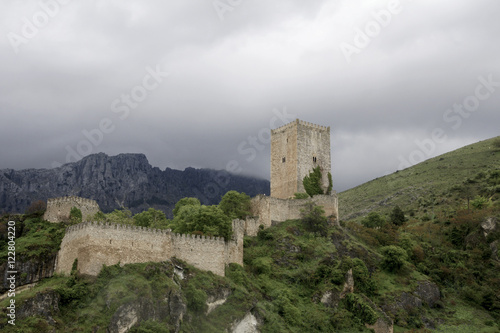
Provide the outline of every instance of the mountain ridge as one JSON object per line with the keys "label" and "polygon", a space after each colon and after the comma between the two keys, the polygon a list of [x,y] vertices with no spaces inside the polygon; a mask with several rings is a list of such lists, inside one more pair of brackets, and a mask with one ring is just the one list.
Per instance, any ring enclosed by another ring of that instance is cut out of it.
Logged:
{"label": "mountain ridge", "polygon": [[198,197],[203,204],[216,204],[227,191],[236,190],[252,196],[260,193],[269,194],[269,181],[251,177],[232,174],[224,170],[198,169],[188,167],[183,170],[153,167],[143,153],[124,153],[112,156],[102,153],[85,156],[80,161],[68,163],[54,169],[25,169],[21,170],[5,169],[0,170],[0,212],[22,213],[33,201],[68,195],[74,195],[96,200],[105,213],[120,208],[128,208],[134,213],[153,207],[162,210],[169,216],[176,202],[183,197],[191,196]]}

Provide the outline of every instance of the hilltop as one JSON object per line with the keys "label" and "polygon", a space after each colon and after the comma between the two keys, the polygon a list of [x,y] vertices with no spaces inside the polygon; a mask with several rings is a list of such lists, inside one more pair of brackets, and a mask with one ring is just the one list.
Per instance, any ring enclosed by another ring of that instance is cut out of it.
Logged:
{"label": "hilltop", "polygon": [[407,212],[421,216],[427,215],[432,218],[432,214],[436,215],[441,211],[455,210],[466,205],[467,200],[481,195],[489,200],[497,202],[500,196],[500,148],[496,144],[500,139],[497,137],[470,145],[428,160],[416,165],[383,177],[378,178],[343,192],[339,194],[339,214],[342,220],[350,220],[365,216],[372,211],[387,215],[394,206],[404,207]]}

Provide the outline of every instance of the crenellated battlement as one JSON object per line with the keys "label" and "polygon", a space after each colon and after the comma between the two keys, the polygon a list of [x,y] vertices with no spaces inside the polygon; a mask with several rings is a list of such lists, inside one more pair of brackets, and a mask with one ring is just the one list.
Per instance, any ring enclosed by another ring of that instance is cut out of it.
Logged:
{"label": "crenellated battlement", "polygon": [[74,196],[62,196],[64,197],[50,198],[47,201],[47,205],[51,205],[64,204],[70,202],[76,203],[78,205],[82,205],[99,207],[99,206],[95,200],[91,199]]}
{"label": "crenellated battlement", "polygon": [[330,131],[330,127],[328,126],[324,126],[312,123],[298,119],[294,121],[289,123],[275,129],[271,130],[272,134],[275,134],[283,132],[293,127],[297,127],[299,125],[308,127],[308,128],[320,131]]}
{"label": "crenellated battlement", "polygon": [[98,203],[94,200],[75,196],[65,196],[63,197],[51,198],[47,200],[47,208],[44,217],[45,220],[56,223],[64,221],[68,219],[70,214],[71,208],[75,207],[79,209],[82,213],[82,219],[85,220],[90,219],[94,215],[100,210]]}
{"label": "crenellated battlement", "polygon": [[306,121],[298,120],[298,124],[299,124],[303,126],[310,127],[308,128],[315,129],[321,131],[330,131],[330,127],[320,125],[312,123]]}
{"label": "crenellated battlement", "polygon": [[174,257],[180,258],[201,269],[209,270],[220,275],[224,275],[225,265],[233,262],[243,264],[243,234],[240,222],[233,223],[236,231],[230,240],[226,240],[222,237],[214,237],[202,235],[173,233],[170,229],[157,229],[124,224],[118,224],[101,221],[88,221],[68,227],[62,241],[56,271],[62,273],[70,273],[74,259],[78,259],[78,269],[82,274],[97,275],[104,264],[108,265],[152,261],[164,261]]}

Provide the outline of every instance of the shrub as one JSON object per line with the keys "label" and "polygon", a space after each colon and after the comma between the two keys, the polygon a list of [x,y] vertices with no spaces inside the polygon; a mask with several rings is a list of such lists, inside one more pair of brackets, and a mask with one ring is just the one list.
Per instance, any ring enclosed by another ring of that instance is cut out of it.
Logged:
{"label": "shrub", "polygon": [[309,175],[304,177],[303,181],[303,185],[307,194],[311,197],[318,194],[322,194],[324,193],[322,188],[321,187],[321,179],[322,177],[320,168],[319,166],[315,168],[314,168],[312,172]]}
{"label": "shrub", "polygon": [[261,258],[257,258],[252,261],[252,265],[254,266],[256,273],[261,274],[269,274],[271,271],[271,266],[273,261],[272,258],[266,257],[259,257]]}
{"label": "shrub", "polygon": [[488,199],[485,198],[481,196],[477,196],[469,203],[476,209],[481,209],[485,208],[488,204]]}
{"label": "shrub", "polygon": [[397,271],[401,269],[405,263],[408,257],[406,252],[403,248],[393,245],[382,247],[381,251],[384,256],[381,264],[383,268],[391,272]]}
{"label": "shrub", "polygon": [[317,232],[323,237],[327,236],[328,230],[328,219],[324,216],[325,213],[321,206],[315,206],[312,202],[308,202],[305,209],[301,210],[302,220],[305,225],[307,230],[311,232]]}
{"label": "shrub", "polygon": [[295,199],[305,199],[309,198],[309,195],[306,193],[295,193],[294,196]]}
{"label": "shrub", "polygon": [[330,172],[328,172],[328,180],[329,184],[328,187],[327,192],[326,194],[330,195],[332,190],[333,186],[332,176]]}
{"label": "shrub", "polygon": [[81,210],[75,207],[72,207],[70,211],[69,220],[70,223],[73,224],[81,223],[82,221],[82,214]]}
{"label": "shrub", "polygon": [[361,222],[365,227],[370,228],[374,228],[381,227],[385,224],[385,220],[377,213],[375,212],[371,212],[368,216],[361,221]]}
{"label": "shrub", "polygon": [[207,296],[206,292],[200,289],[195,289],[191,283],[185,290],[185,294],[187,301],[188,308],[195,312],[204,312],[206,307]]}
{"label": "shrub", "polygon": [[399,206],[395,206],[397,207],[394,207],[390,215],[390,219],[391,223],[397,226],[399,226],[403,225],[405,221],[405,217],[404,213]]}
{"label": "shrub", "polygon": [[346,308],[363,322],[372,325],[377,321],[378,317],[377,313],[372,309],[370,305],[366,302],[359,296],[353,293],[348,293],[345,298],[346,302]]}

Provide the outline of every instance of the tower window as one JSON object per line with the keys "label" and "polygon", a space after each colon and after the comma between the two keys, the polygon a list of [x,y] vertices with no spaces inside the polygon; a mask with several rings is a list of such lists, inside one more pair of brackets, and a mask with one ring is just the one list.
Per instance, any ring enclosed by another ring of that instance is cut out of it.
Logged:
{"label": "tower window", "polygon": [[317,157],[314,156],[313,158],[313,162],[316,163],[317,161]]}
{"label": "tower window", "polygon": [[286,157],[283,157],[282,159],[282,163],[285,163],[286,161]]}

